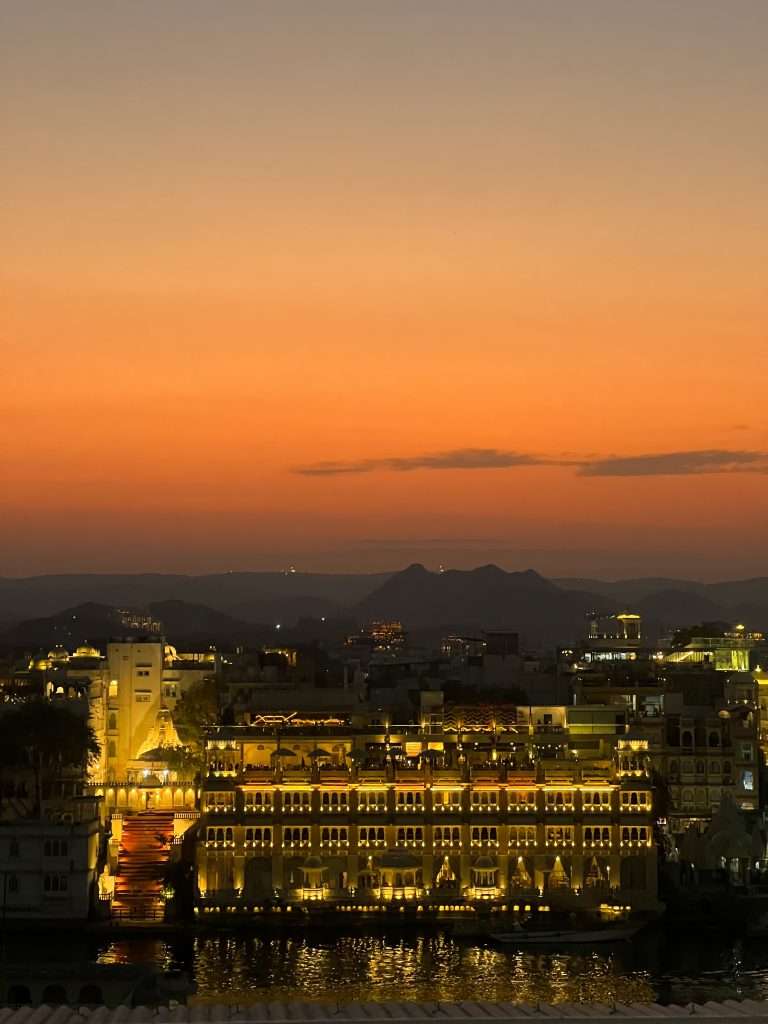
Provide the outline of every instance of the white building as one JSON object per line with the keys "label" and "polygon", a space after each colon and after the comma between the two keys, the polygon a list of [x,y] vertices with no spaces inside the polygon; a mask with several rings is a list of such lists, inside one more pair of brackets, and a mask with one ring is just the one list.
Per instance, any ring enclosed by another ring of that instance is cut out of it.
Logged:
{"label": "white building", "polygon": [[39,819],[24,819],[0,823],[0,912],[5,920],[39,919],[85,920],[97,896],[97,885],[100,826],[98,800],[83,798],[67,802],[66,809],[48,812],[47,816]]}

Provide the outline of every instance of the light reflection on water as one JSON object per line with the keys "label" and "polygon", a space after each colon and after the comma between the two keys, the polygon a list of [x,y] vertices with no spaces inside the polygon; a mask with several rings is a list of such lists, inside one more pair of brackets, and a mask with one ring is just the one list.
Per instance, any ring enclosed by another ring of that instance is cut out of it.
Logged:
{"label": "light reflection on water", "polygon": [[244,1004],[267,1000],[380,1001],[456,1001],[477,999],[520,1002],[629,1002],[655,1000],[680,1003],[743,997],[768,998],[768,943],[745,944],[725,938],[707,939],[697,935],[669,937],[653,932],[619,948],[588,952],[534,952],[478,943],[458,942],[441,933],[379,934],[340,934],[329,931],[327,935],[269,937],[238,933],[196,936],[168,942],[138,938],[101,943],[95,957],[102,962],[151,962],[163,969],[173,967],[186,970],[198,985],[194,1001]]}
{"label": "light reflection on water", "polygon": [[[327,943],[302,937],[266,939],[230,935],[194,940],[191,965],[177,963],[166,945],[159,943],[153,960],[161,966],[190,966],[198,987],[196,1001],[223,1001],[241,1003],[278,999],[349,1001],[454,1001],[478,999],[530,1002],[592,1001],[600,1002],[652,1000],[657,995],[645,971],[629,971],[610,954],[534,954],[479,945],[459,944],[441,935],[420,935],[404,938],[375,935],[341,936]],[[150,949],[136,950],[131,942],[114,942],[100,954],[100,962],[121,962],[153,959]]]}

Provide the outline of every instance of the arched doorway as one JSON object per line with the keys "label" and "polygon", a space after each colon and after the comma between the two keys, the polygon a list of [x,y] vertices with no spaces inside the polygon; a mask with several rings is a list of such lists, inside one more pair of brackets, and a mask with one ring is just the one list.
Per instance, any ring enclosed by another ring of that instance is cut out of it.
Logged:
{"label": "arched doorway", "polygon": [[103,1004],[103,996],[101,988],[97,985],[93,984],[86,984],[81,987],[78,999],[79,1005],[99,1005]]}
{"label": "arched doorway", "polygon": [[18,1006],[32,1003],[31,993],[28,987],[24,985],[15,984],[10,986],[8,990],[7,1001],[9,1005]]}
{"label": "arched doorway", "polygon": [[50,984],[43,989],[42,1002],[49,1005],[59,1005],[67,1003],[67,994],[65,989],[62,985],[54,984]]}

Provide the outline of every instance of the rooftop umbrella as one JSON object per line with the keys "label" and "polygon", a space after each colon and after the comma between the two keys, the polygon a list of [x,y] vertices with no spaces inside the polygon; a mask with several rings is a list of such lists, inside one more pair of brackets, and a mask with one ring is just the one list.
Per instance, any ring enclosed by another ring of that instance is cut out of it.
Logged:
{"label": "rooftop umbrella", "polygon": [[315,748],[310,752],[310,756],[314,758],[326,757],[330,757],[333,755],[326,750],[321,748]]}
{"label": "rooftop umbrella", "polygon": [[290,749],[278,747],[271,753],[270,757],[295,757],[298,755]]}

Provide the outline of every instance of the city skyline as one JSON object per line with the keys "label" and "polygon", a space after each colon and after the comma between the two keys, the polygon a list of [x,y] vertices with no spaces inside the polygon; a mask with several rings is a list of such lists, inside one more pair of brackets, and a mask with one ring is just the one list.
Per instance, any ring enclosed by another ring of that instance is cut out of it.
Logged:
{"label": "city skyline", "polygon": [[766,135],[760,129],[768,78],[763,52],[768,10],[763,3],[499,3],[292,3],[40,4],[4,4],[0,45],[6,134],[3,286],[5,361],[1,576],[84,571],[214,571],[282,568],[292,562],[305,571],[389,571],[415,561],[465,568],[487,562],[559,576],[679,576],[707,580],[767,575],[768,432],[758,384],[766,372]]}

